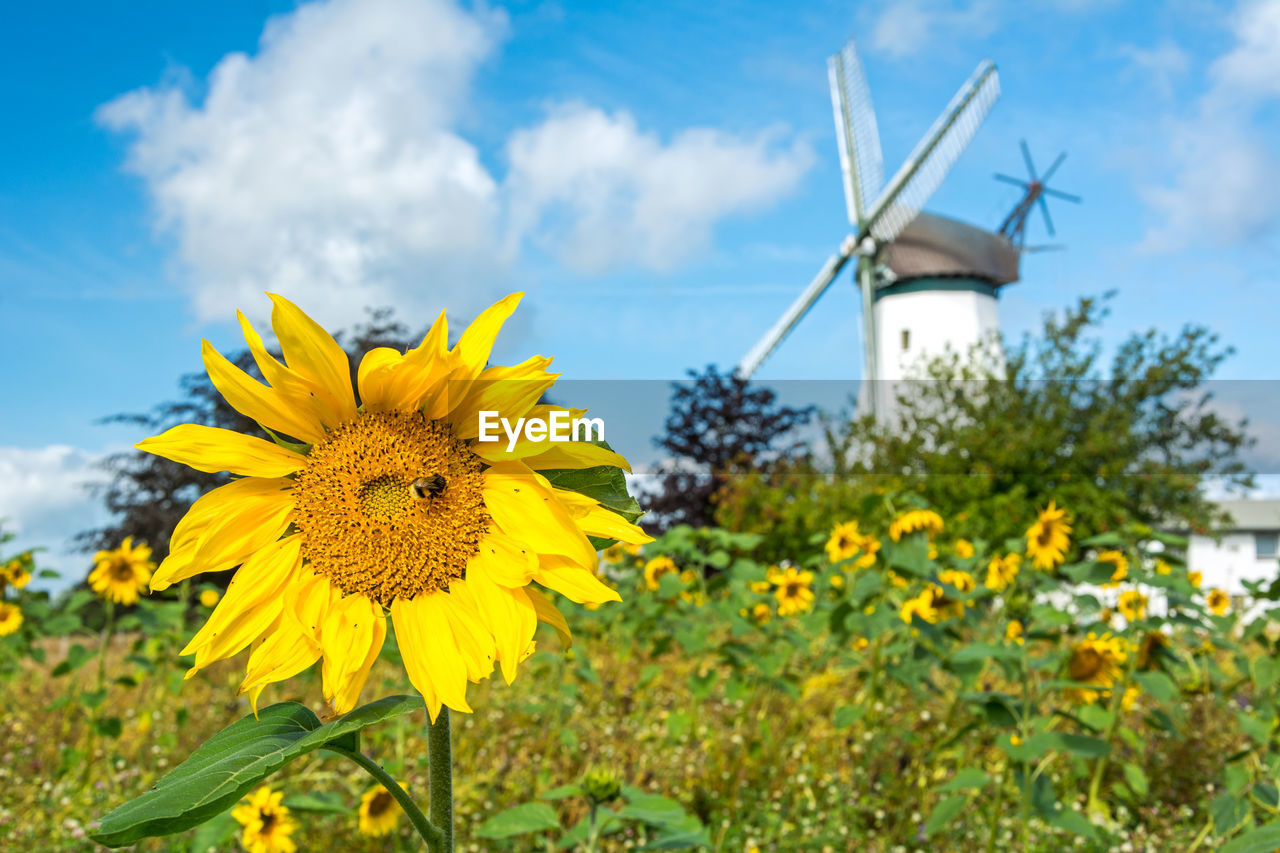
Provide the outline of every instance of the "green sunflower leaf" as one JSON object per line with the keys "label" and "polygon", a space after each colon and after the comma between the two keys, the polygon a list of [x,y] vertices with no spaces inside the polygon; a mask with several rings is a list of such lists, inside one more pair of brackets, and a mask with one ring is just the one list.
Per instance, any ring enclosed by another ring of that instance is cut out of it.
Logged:
{"label": "green sunflower leaf", "polygon": [[[624,472],[616,466],[599,466],[585,469],[551,469],[539,471],[554,487],[574,491],[597,500],[605,508],[619,515],[630,523],[635,523],[643,514],[641,507],[628,491]],[[612,451],[606,441],[591,442]]]}
{"label": "green sunflower leaf", "polygon": [[478,837],[493,839],[503,839],[534,832],[560,828],[559,820],[554,809],[545,803],[531,802],[519,805],[489,817],[475,832]]}
{"label": "green sunflower leaf", "polygon": [[144,838],[167,835],[190,829],[228,810],[266,778],[299,756],[326,747],[342,753],[361,729],[387,719],[422,709],[422,699],[416,696],[393,696],[370,703],[324,725],[308,707],[294,702],[278,703],[262,710],[257,719],[247,715],[204,742],[190,757],[158,782],[153,789],[115,809],[102,818],[99,826],[91,835],[94,840],[110,848],[132,844]]}

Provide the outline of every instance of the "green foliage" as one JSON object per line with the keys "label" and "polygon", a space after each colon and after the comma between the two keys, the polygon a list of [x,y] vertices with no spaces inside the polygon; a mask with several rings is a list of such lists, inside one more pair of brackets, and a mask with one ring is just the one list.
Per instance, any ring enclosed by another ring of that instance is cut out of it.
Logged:
{"label": "green foliage", "polygon": [[914,493],[953,520],[957,534],[996,542],[1020,535],[1049,501],[1070,508],[1077,535],[1083,538],[1135,524],[1208,530],[1221,520],[1199,487],[1208,476],[1243,486],[1253,481],[1239,455],[1251,443],[1241,424],[1228,422],[1213,407],[1205,383],[1231,351],[1203,327],[1189,325],[1171,340],[1151,331],[1133,334],[1118,346],[1107,370],[1102,369],[1100,344],[1089,336],[1107,315],[1103,302],[1085,298],[1060,318],[1047,316],[1042,333],[1006,347],[1004,359],[993,358],[984,344],[970,353],[949,353],[920,366],[919,381],[900,383],[893,417],[879,425],[869,418],[825,422],[830,470],[806,458],[732,479],[720,493],[717,521],[734,529],[764,532],[770,556],[796,550],[805,536],[853,517],[875,521],[884,519],[883,493]]}
{"label": "green foliage", "polygon": [[263,780],[299,756],[321,748],[348,753],[358,751],[358,731],[376,723],[421,709],[419,697],[395,696],[365,705],[325,725],[306,706],[290,702],[276,704],[262,710],[257,717],[247,716],[206,741],[150,791],[105,815],[92,837],[104,846],[121,847],[149,837],[171,834],[189,829],[232,807]]}

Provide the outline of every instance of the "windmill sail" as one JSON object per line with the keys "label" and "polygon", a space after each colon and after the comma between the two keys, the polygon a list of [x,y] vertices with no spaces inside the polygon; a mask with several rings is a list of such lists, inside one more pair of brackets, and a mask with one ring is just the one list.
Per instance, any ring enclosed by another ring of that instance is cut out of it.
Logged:
{"label": "windmill sail", "polygon": [[851,39],[842,51],[829,59],[828,66],[838,145],[844,182],[846,202],[850,223],[856,228],[861,226],[883,184],[883,160],[877,126],[869,89],[855,46]]}
{"label": "windmill sail", "polygon": [[748,379],[781,342],[831,284],[852,255],[854,247],[852,239],[846,239],[842,244],[839,252],[830,257],[812,281],[766,334],[755,344],[738,365],[738,371]]}
{"label": "windmill sail", "polygon": [[974,135],[999,95],[999,81],[995,65],[988,60],[982,62],[960,90],[891,180],[870,211],[867,229],[879,243],[890,242],[911,222],[940,184]]}

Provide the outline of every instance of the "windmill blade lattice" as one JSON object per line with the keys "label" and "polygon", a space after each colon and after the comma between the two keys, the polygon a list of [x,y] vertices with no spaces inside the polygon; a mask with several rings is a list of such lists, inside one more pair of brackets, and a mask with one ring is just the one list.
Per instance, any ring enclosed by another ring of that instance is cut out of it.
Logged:
{"label": "windmill blade lattice", "polygon": [[985,60],[955,95],[947,107],[890,182],[870,214],[870,233],[880,243],[892,241],[918,214],[925,203],[938,187],[976,132],[1000,93],[999,80],[995,65]]}
{"label": "windmill blade lattice", "polygon": [[828,66],[832,100],[849,220],[852,225],[859,227],[865,219],[876,196],[883,186],[883,159],[877,125],[869,89],[855,45],[851,39],[841,52],[829,58]]}

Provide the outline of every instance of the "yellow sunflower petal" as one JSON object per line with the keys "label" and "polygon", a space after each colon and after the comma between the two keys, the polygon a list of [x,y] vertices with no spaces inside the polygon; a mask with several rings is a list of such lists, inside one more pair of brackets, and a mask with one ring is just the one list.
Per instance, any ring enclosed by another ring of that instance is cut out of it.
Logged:
{"label": "yellow sunflower petal", "polygon": [[256,717],[258,698],[267,684],[282,681],[301,673],[315,663],[321,656],[320,647],[301,631],[295,620],[281,614],[265,633],[250,654],[246,669],[246,676],[240,688],[240,693],[248,693]]}
{"label": "yellow sunflower petal", "polygon": [[497,652],[493,633],[489,630],[481,616],[479,605],[467,582],[460,580],[451,583],[448,593],[451,605],[447,610],[454,631],[454,635],[466,667],[468,680],[474,682],[487,677],[492,673]]}
{"label": "yellow sunflower petal", "polygon": [[[220,562],[211,566],[196,560],[202,542],[215,530],[226,530],[225,521],[242,517],[241,500],[253,502],[255,510],[270,514],[275,502],[262,499],[274,493],[281,506],[288,507],[291,502],[290,490],[293,481],[286,478],[245,478],[217,487],[199,498],[179,521],[170,540],[170,552],[150,579],[152,590],[157,591],[167,588],[176,582],[206,571],[217,571],[231,568],[248,556],[248,552],[223,554],[230,562]],[[263,539],[270,541],[277,537],[264,532]],[[246,519],[247,524],[256,519]]]}
{"label": "yellow sunflower petal", "polygon": [[265,478],[282,477],[297,471],[306,464],[306,457],[270,442],[230,430],[194,424],[184,424],[172,428],[158,436],[146,439],[134,445],[137,449],[155,454],[203,472],[214,473],[225,471],[240,475]]}
{"label": "yellow sunflower petal", "polygon": [[487,368],[475,381],[450,383],[456,386],[454,404],[447,416],[457,437],[466,440],[479,436],[479,411],[494,411],[514,424],[520,418],[525,417],[541,396],[553,385],[560,375],[546,372],[544,368],[551,364],[551,359],[536,355],[520,365]]}
{"label": "yellow sunflower petal", "polygon": [[196,654],[193,672],[237,653],[263,634],[274,622],[281,612],[282,602],[281,592],[301,562],[300,537],[295,535],[261,548],[239,569],[206,623],[179,654]]}
{"label": "yellow sunflower petal", "polygon": [[555,556],[543,556],[541,569],[535,574],[534,579],[543,586],[553,590],[580,604],[597,604],[609,601],[621,601],[619,594],[601,581],[595,574],[561,557]]}
{"label": "yellow sunflower petal", "polygon": [[310,443],[317,442],[324,437],[323,423],[308,409],[296,406],[295,402],[254,379],[219,353],[208,340],[203,340],[202,345],[203,360],[211,381],[219,392],[234,409],[263,426],[278,433]]}
{"label": "yellow sunflower petal", "polygon": [[377,347],[366,352],[360,363],[357,380],[360,400],[368,411],[378,411],[391,408],[385,404],[396,370],[405,357],[398,351],[389,347]]}
{"label": "yellow sunflower petal", "polygon": [[289,492],[269,487],[256,494],[243,494],[235,505],[227,508],[222,515],[211,520],[200,539],[199,545],[192,559],[196,567],[209,566],[203,571],[220,571],[238,564],[262,547],[278,539],[290,524],[295,511]]}
{"label": "yellow sunflower petal", "polygon": [[542,593],[534,587],[525,587],[525,592],[535,610],[538,620],[554,628],[558,635],[562,648],[567,649],[573,646],[573,638],[568,624],[563,615],[555,605]]}
{"label": "yellow sunflower petal", "polygon": [[351,709],[362,688],[385,635],[385,619],[379,606],[363,595],[350,595],[333,602],[326,610],[320,630],[320,644],[323,655],[322,674],[323,691],[326,700],[337,714],[342,714]]}
{"label": "yellow sunflower petal", "polygon": [[514,447],[508,450],[508,440],[504,434],[497,442],[473,442],[471,449],[476,455],[490,462],[521,460],[533,470],[566,469],[577,469],[604,466],[613,466],[631,472],[630,466],[625,458],[613,451],[587,442],[531,441],[522,434]]}
{"label": "yellow sunflower petal", "polygon": [[348,421],[355,416],[356,405],[351,382],[349,358],[329,333],[290,301],[276,294],[267,293],[273,304],[271,322],[282,349],[286,364],[303,377],[323,390],[322,402],[330,408],[329,425]]}
{"label": "yellow sunflower petal", "polygon": [[536,554],[511,537],[497,532],[490,532],[480,544],[477,552],[468,563],[468,574],[473,565],[490,579],[501,586],[514,588],[526,586],[539,566]]}
{"label": "yellow sunflower petal", "polygon": [[387,409],[406,410],[425,409],[428,417],[437,418],[441,416],[438,401],[446,399],[449,385],[448,378],[456,366],[456,359],[450,356],[448,349],[448,327],[446,314],[443,310],[419,346],[407,351],[400,362],[390,373],[381,404]]}
{"label": "yellow sunflower petal", "polygon": [[544,486],[544,482],[520,463],[499,463],[485,472],[483,493],[485,505],[497,527],[503,532],[525,543],[541,554],[558,554],[570,557],[581,566],[594,568],[597,557],[595,550],[551,489]]}
{"label": "yellow sunflower petal", "polygon": [[324,413],[318,402],[323,390],[277,360],[266,348],[260,335],[241,311],[236,312],[246,342],[260,371],[273,390],[300,409],[306,409],[311,418],[324,422]]}
{"label": "yellow sunflower petal", "polygon": [[521,654],[533,638],[536,628],[536,612],[521,588],[513,589],[498,585],[484,568],[492,559],[478,554],[468,565],[468,587],[478,603],[481,617],[494,638],[497,655],[505,680],[509,685],[514,679]]}
{"label": "yellow sunflower petal", "polygon": [[[393,603],[392,616],[400,643],[400,650],[410,674],[410,680],[429,702],[433,696],[452,709],[470,713],[471,709],[466,701],[467,674],[465,665],[461,658],[446,609],[450,606],[447,592],[425,593],[412,600],[398,599]],[[437,708],[431,719],[439,713]]]}
{"label": "yellow sunflower petal", "polygon": [[310,572],[303,572],[285,592],[284,611],[286,618],[292,620],[294,626],[318,648],[323,648],[321,640],[321,627],[330,606],[342,595],[325,576]]}
{"label": "yellow sunflower petal", "polygon": [[462,334],[452,351],[459,365],[463,379],[470,379],[480,374],[488,361],[496,338],[506,320],[510,317],[522,298],[523,293],[514,293],[505,297],[481,313]]}
{"label": "yellow sunflower petal", "polygon": [[638,526],[630,523],[617,514],[603,507],[593,498],[569,490],[557,489],[555,493],[557,498],[566,508],[580,528],[588,535],[614,539],[630,544],[640,545],[655,541]]}

